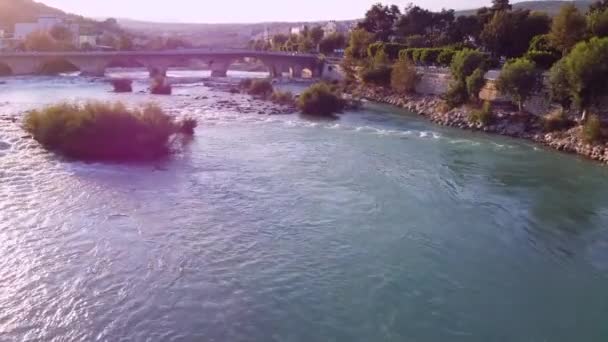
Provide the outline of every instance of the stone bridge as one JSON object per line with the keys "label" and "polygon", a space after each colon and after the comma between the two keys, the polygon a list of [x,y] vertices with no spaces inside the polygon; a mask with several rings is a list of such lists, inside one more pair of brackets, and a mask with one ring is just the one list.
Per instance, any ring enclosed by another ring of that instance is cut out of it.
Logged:
{"label": "stone bridge", "polygon": [[151,76],[160,75],[166,75],[167,69],[176,66],[184,66],[196,64],[210,70],[213,77],[225,77],[231,64],[238,60],[245,58],[255,58],[262,62],[268,69],[272,77],[280,77],[283,72],[288,72],[293,77],[300,77],[304,69],[309,69],[313,77],[320,77],[323,69],[323,64],[316,55],[295,53],[277,52],[267,52],[247,50],[217,49],[185,49],[181,50],[145,51],[98,51],[30,52],[0,53],[0,65],[13,75],[28,75],[40,73],[44,66],[50,63],[60,61],[69,63],[80,70],[82,75],[97,76],[103,76],[108,67],[117,66],[134,65],[147,68]]}

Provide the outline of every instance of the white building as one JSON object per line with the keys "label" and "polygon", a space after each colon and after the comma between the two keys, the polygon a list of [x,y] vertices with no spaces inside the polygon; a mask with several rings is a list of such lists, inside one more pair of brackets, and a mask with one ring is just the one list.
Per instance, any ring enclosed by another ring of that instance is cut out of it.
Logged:
{"label": "white building", "polygon": [[67,27],[72,33],[74,37],[75,42],[77,43],[79,39],[79,24],[67,23],[61,18],[54,16],[40,16],[36,22],[32,23],[15,23],[14,38],[18,40],[24,40],[30,34],[36,31],[50,31],[54,27],[58,25],[63,25]]}
{"label": "white building", "polygon": [[81,48],[86,46],[91,47],[93,47],[97,46],[97,40],[98,36],[96,35],[80,35],[79,38],[78,42],[78,46]]}
{"label": "white building", "polygon": [[338,32],[338,26],[336,22],[335,21],[331,21],[329,22],[323,26],[324,34],[325,37],[332,35]]}

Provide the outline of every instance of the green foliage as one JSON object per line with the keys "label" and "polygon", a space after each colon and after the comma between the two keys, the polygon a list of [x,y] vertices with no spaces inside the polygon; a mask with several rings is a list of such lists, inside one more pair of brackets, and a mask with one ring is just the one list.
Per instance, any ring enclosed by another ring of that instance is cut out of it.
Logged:
{"label": "green foliage", "polygon": [[456,52],[456,50],[450,49],[442,49],[442,51],[438,54],[437,59],[436,61],[439,66],[443,66],[446,67],[450,66],[453,58]]}
{"label": "green foliage", "polygon": [[377,55],[378,52],[382,52],[386,55],[389,60],[395,60],[399,58],[400,51],[407,48],[407,45],[396,43],[377,42],[372,44],[368,48],[368,55],[372,57]]}
{"label": "green foliage", "polygon": [[367,68],[361,71],[361,79],[365,84],[381,86],[389,86],[391,82],[392,67],[384,65],[382,66]]}
{"label": "green foliage", "polygon": [[251,86],[253,82],[254,81],[250,78],[244,78],[246,79],[242,79],[239,83],[239,88],[243,90],[248,91]]}
{"label": "green foliage", "polygon": [[25,49],[29,51],[55,51],[60,50],[59,46],[57,42],[48,32],[44,31],[35,31],[27,35],[24,43]]}
{"label": "green foliage", "polygon": [[593,143],[599,141],[602,137],[602,127],[600,118],[596,115],[591,115],[585,122],[583,125],[582,136],[584,141],[588,143]]}
{"label": "green foliage", "polygon": [[489,101],[485,101],[483,104],[481,109],[472,110],[469,115],[469,120],[470,122],[479,124],[483,126],[487,125],[492,122],[493,117],[491,104]]}
{"label": "green foliage", "polygon": [[553,18],[553,22],[551,28],[550,37],[552,45],[564,54],[571,49],[574,45],[585,37],[587,26],[586,17],[572,4],[565,4],[560,10],[559,14]]}
{"label": "green foliage", "polygon": [[453,108],[466,103],[469,97],[467,90],[466,82],[463,80],[455,80],[451,82],[445,95],[445,100],[448,107]]}
{"label": "green foliage", "polygon": [[301,94],[298,100],[298,107],[304,114],[313,115],[328,116],[340,112],[344,109],[346,104],[341,95],[337,89],[333,89],[328,85],[324,83],[318,83],[311,86]]}
{"label": "green foliage", "polygon": [[132,92],[132,80],[122,78],[124,79],[113,79],[111,82],[114,88],[114,92],[121,93],[128,92]]}
{"label": "green foliage", "polygon": [[524,58],[517,59],[511,60],[505,64],[497,81],[497,88],[502,92],[511,96],[518,105],[520,111],[522,111],[524,102],[536,91],[541,87],[542,83],[541,74],[536,68],[534,62]]}
{"label": "green foliage", "polygon": [[130,110],[120,103],[108,103],[90,102],[85,104],[75,104],[63,103],[27,113],[24,123],[24,129],[32,135],[36,141],[48,149],[56,151],[69,157],[87,160],[111,160],[115,161],[137,159],[144,159],[161,157],[170,153],[171,136],[178,133],[192,134],[197,122],[190,119],[180,123],[162,111],[159,107],[152,105]]}
{"label": "green foliage", "polygon": [[275,90],[271,96],[271,101],[277,104],[289,106],[294,104],[295,103],[293,94],[291,92],[287,91],[283,91]]}
{"label": "green foliage", "polygon": [[602,37],[608,36],[608,9],[606,9],[602,11],[594,11],[590,13],[587,17],[588,27],[593,36]]}
{"label": "green foliage", "polygon": [[467,92],[471,98],[475,99],[475,100],[479,99],[479,94],[481,90],[486,84],[485,75],[485,70],[478,68],[470,75],[466,78],[466,82]]}
{"label": "green foliage", "polygon": [[333,53],[336,49],[340,49],[344,48],[346,43],[346,39],[343,34],[338,33],[334,33],[322,39],[319,45],[319,49],[321,53],[328,55]]}
{"label": "green foliage", "polygon": [[266,98],[272,94],[274,90],[272,83],[268,80],[267,79],[264,79],[260,80],[253,80],[250,85],[247,91],[250,95],[259,96]]}
{"label": "green foliage", "polygon": [[366,12],[365,17],[362,21],[358,23],[358,28],[366,31],[374,35],[374,39],[378,41],[388,41],[390,36],[394,33],[393,29],[397,20],[398,20],[401,14],[401,13],[397,5],[385,6],[379,3],[374,5]]}
{"label": "green foliage", "polygon": [[491,20],[485,26],[479,37],[484,45],[494,56],[503,56],[512,57],[521,56],[528,48],[533,37],[538,35],[548,33],[550,25],[550,20],[547,15],[535,12],[531,12],[524,10],[517,10],[513,11],[501,11],[495,12]]}
{"label": "green foliage", "polygon": [[442,51],[444,49],[436,48],[430,48],[428,49],[423,49],[420,54],[420,62],[427,65],[432,65],[436,63],[439,55]]}
{"label": "green foliage", "polygon": [[392,89],[400,93],[410,93],[415,91],[416,84],[418,80],[418,76],[416,70],[416,66],[410,60],[404,59],[400,59],[393,65],[390,82]]}
{"label": "green foliage", "polygon": [[453,58],[450,67],[453,78],[458,81],[463,81],[477,69],[485,70],[485,66],[487,62],[487,59],[484,54],[476,50],[465,49],[456,53]]}
{"label": "green foliage", "polygon": [[543,34],[541,35],[534,36],[529,45],[528,51],[556,51],[552,45],[550,35],[548,34]]}
{"label": "green foliage", "polygon": [[567,67],[566,59],[562,59],[555,63],[549,72],[549,79],[551,99],[553,101],[560,104],[563,108],[569,108],[572,103],[572,87],[570,86],[568,65]]}
{"label": "green foliage", "polygon": [[542,117],[543,127],[546,132],[551,132],[568,128],[571,124],[565,114],[563,109],[559,109],[551,112]]}
{"label": "green foliage", "polygon": [[547,70],[551,68],[560,58],[560,54],[550,51],[537,51],[533,50],[527,52],[524,57],[534,62],[536,66],[543,70]]}
{"label": "green foliage", "polygon": [[49,32],[52,38],[58,41],[63,41],[68,42],[72,40],[73,39],[73,35],[69,28],[63,25],[54,25]]}
{"label": "green foliage", "polygon": [[608,53],[608,38],[592,38],[591,41],[578,43],[564,59],[564,66],[567,77],[570,94],[575,104],[582,110],[591,109],[599,104],[602,98],[608,94]]}

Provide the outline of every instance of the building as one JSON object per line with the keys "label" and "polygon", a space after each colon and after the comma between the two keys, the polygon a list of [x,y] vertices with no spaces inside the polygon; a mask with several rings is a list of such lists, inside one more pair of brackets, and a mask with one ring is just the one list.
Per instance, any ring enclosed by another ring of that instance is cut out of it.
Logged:
{"label": "building", "polygon": [[36,22],[32,23],[16,23],[14,31],[14,39],[19,40],[25,40],[28,35],[34,32],[39,31],[50,31],[54,27],[60,25],[66,26],[72,33],[74,39],[74,43],[78,43],[80,34],[79,33],[79,25],[74,23],[70,23],[61,18],[54,16],[39,16]]}
{"label": "building", "polygon": [[329,22],[323,26],[324,34],[325,37],[338,33],[338,26],[336,22],[335,21],[331,21]]}
{"label": "building", "polygon": [[78,43],[78,47],[80,48],[84,48],[86,47],[91,48],[97,46],[97,43],[98,35],[80,35],[79,38]]}

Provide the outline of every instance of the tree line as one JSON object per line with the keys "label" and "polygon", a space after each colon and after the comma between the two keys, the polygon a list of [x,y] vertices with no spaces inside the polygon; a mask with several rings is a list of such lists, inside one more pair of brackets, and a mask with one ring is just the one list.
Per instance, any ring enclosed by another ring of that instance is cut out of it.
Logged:
{"label": "tree line", "polygon": [[589,112],[600,113],[602,102],[608,94],[608,37],[608,0],[602,0],[594,3],[585,14],[571,4],[564,5],[553,19],[544,13],[521,9],[513,9],[508,0],[493,0],[492,6],[482,8],[472,15],[457,16],[453,10],[430,11],[411,4],[402,11],[398,6],[373,5],[350,35],[343,64],[348,80],[359,79],[366,83],[411,91],[415,82],[416,65],[439,65],[449,67],[453,80],[446,95],[446,102],[453,107],[476,98],[485,81],[483,76],[489,68],[503,67],[498,83],[499,88],[510,96],[522,110],[523,104],[542,84],[542,72],[548,69],[552,100],[566,108],[574,107],[580,110],[582,122],[586,120]]}

